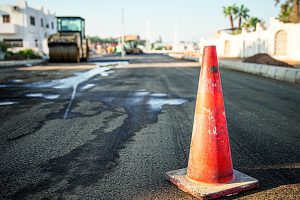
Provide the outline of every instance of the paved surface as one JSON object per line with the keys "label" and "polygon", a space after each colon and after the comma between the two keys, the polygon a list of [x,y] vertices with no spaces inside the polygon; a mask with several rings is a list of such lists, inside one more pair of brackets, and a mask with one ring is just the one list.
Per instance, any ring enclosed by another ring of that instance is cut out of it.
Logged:
{"label": "paved surface", "polygon": [[[186,167],[192,128],[195,100],[200,67],[171,67],[180,61],[159,55],[153,56],[132,56],[127,58],[134,66],[120,69],[112,68],[103,68],[99,71],[88,69],[66,70],[63,66],[62,69],[24,71],[10,68],[1,69],[0,78],[0,175],[0,199],[195,199],[167,182],[163,175],[166,171]],[[237,72],[222,70],[221,72],[234,168],[258,179],[261,185],[260,189],[229,197],[226,199],[300,199],[300,139],[299,135],[300,125],[300,86]],[[169,63],[170,67],[158,68],[142,68],[144,63]],[[95,59],[92,61],[117,61],[118,57]]]}

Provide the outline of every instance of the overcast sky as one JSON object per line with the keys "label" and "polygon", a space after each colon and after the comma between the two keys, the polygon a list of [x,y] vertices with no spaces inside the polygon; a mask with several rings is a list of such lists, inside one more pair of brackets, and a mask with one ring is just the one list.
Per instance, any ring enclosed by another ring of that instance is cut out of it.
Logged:
{"label": "overcast sky", "polygon": [[[150,33],[152,39],[157,39],[161,34],[163,41],[172,41],[174,38],[174,32],[176,25],[178,28],[178,40],[198,40],[202,37],[212,37],[217,30],[229,27],[229,19],[225,18],[223,14],[223,6],[231,5],[232,3],[243,4],[250,9],[250,15],[264,19],[268,23],[270,16],[278,16],[279,8],[275,7],[274,0],[242,0],[238,1],[230,0],[28,0],[29,7],[37,7],[42,5],[51,12],[55,12],[57,16],[64,16],[68,15],[75,16],[80,16],[86,19],[86,30],[88,35],[98,35],[102,37],[117,36],[121,34],[121,30],[122,8],[124,8],[125,30],[125,34],[138,34],[146,38],[147,19],[149,21]],[[14,4],[17,0],[0,0],[0,4]]]}

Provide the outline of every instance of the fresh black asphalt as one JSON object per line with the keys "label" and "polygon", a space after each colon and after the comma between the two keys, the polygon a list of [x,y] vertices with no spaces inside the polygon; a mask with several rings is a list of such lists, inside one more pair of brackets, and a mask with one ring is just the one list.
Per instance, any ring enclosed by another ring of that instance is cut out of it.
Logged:
{"label": "fresh black asphalt", "polygon": [[[194,199],[193,197],[179,190],[165,179],[164,172],[186,167],[188,158],[198,80],[200,67],[172,67],[172,62],[183,62],[161,55],[150,56],[132,56],[126,59],[129,63],[141,64],[141,68],[123,68],[119,69],[112,67],[107,75],[96,75],[78,85],[73,103],[69,104],[74,90],[70,88],[34,87],[35,83],[45,83],[73,76],[80,72],[60,70],[52,71],[20,71],[15,68],[0,69],[0,102],[16,102],[13,105],[0,105],[0,199]],[[300,89],[299,85],[282,82],[238,72],[221,69],[221,74],[234,169],[256,178],[260,181],[260,189],[228,197],[223,199],[300,199]],[[143,63],[170,63],[170,67],[143,68]],[[115,61],[121,59],[117,57],[93,59],[93,61]],[[58,98],[48,99],[35,94],[44,94],[59,95]],[[70,109],[66,118],[64,116],[69,105]]]}

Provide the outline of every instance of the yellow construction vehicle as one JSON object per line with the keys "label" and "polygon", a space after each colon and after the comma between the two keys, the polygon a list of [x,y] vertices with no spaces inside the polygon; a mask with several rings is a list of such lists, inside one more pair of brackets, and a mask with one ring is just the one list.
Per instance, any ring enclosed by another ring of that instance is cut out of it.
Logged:
{"label": "yellow construction vehicle", "polygon": [[139,48],[139,44],[141,44],[143,42],[138,35],[126,35],[128,36],[124,36],[125,46],[125,50],[126,54],[142,54],[143,52],[141,48]]}
{"label": "yellow construction vehicle", "polygon": [[89,51],[88,44],[88,40],[85,35],[85,20],[80,17],[57,17],[57,27],[58,33],[49,36],[48,40],[49,54],[49,58],[50,62],[80,62],[81,60],[85,61],[88,59]]}

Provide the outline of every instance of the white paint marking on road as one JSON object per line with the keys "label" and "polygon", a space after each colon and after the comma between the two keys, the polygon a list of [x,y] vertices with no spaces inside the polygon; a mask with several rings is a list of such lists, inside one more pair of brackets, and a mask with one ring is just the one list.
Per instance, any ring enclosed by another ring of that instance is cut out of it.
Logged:
{"label": "white paint marking on road", "polygon": [[165,105],[180,105],[187,102],[187,100],[178,98],[168,99],[164,98],[169,96],[168,94],[160,93],[152,93],[144,89],[141,89],[139,90],[133,94],[134,98],[130,98],[128,99],[129,103],[138,104],[142,102],[144,100],[142,99],[147,99],[147,105],[149,105],[151,110],[158,111],[158,110],[162,110],[162,107]]}
{"label": "white paint marking on road", "polygon": [[75,76],[73,76],[61,79],[54,80],[47,82],[41,82],[33,83],[30,85],[29,86],[44,88],[51,87],[57,89],[65,89],[74,88],[75,84],[76,86],[88,80],[96,75],[101,75],[103,72],[106,76],[107,73],[104,73],[105,72],[111,69],[110,67],[98,67],[87,71],[78,73],[74,73]]}
{"label": "white paint marking on road", "polygon": [[140,89],[137,91],[142,92],[148,91],[145,89]]}
{"label": "white paint marking on road", "polygon": [[17,104],[18,104],[18,102],[6,101],[2,101],[4,102],[0,102],[0,106],[12,105]]}
{"label": "white paint marking on road", "polygon": [[127,61],[115,61],[111,62],[95,62],[96,65],[104,67],[102,66],[113,66],[119,68],[127,68],[129,64],[129,62]]}
{"label": "white paint marking on road", "polygon": [[82,90],[87,90],[95,86],[95,84],[88,84],[84,85],[81,89]]}
{"label": "white paint marking on road", "polygon": [[21,79],[15,79],[10,81],[10,82],[16,83],[20,83],[25,82]]}
{"label": "white paint marking on road", "polygon": [[66,119],[68,115],[69,111],[74,99],[75,99],[76,91],[78,85],[74,85],[73,90],[70,101],[64,115],[64,118],[62,119]]}
{"label": "white paint marking on road", "polygon": [[109,75],[114,73],[114,71],[109,71],[107,72],[102,72],[100,75],[104,77],[110,76]]}
{"label": "white paint marking on road", "polygon": [[161,110],[164,105],[181,105],[187,102],[187,100],[183,99],[166,99],[154,98],[150,98],[147,103],[150,107],[151,109],[156,111]]}
{"label": "white paint marking on road", "polygon": [[53,88],[59,88],[57,89],[65,88],[69,88],[71,85],[73,88],[73,90],[69,104],[66,111],[65,110],[64,119],[66,119],[67,118],[69,111],[73,101],[74,101],[76,94],[76,92],[78,85],[88,80],[96,75],[100,74],[100,75],[107,71],[111,69],[110,67],[98,67],[82,73],[77,73],[76,76],[72,77],[69,77],[65,79],[60,79],[62,83],[62,84],[56,86]]}
{"label": "white paint marking on road", "polygon": [[59,98],[61,96],[57,94],[44,94],[43,96],[45,99],[54,100]]}
{"label": "white paint marking on road", "polygon": [[135,91],[134,96],[144,96],[150,94],[150,92],[142,91],[138,91],[140,92],[136,92]]}
{"label": "white paint marking on road", "polygon": [[[73,88],[73,89],[69,103],[64,115],[64,119],[66,119],[71,106],[75,98],[78,85],[84,82],[97,75],[105,76],[109,76],[113,71],[107,72],[112,68],[107,66],[117,65],[121,62],[107,62],[105,63],[95,63],[98,67],[92,69],[87,71],[76,73],[74,73],[74,76],[69,77],[50,81],[46,81],[33,83],[22,85],[24,87],[49,88],[62,89],[66,89]],[[59,98],[59,95],[45,95],[41,93],[31,93],[33,94],[28,94],[25,96],[30,97],[42,97],[46,99],[55,99]],[[11,87],[15,87],[18,85],[0,85],[0,88]],[[17,102],[2,102],[1,106],[2,105],[11,105]],[[90,84],[89,86],[85,86],[87,87],[91,87]],[[86,88],[82,87],[84,88],[82,89],[88,89]],[[15,80],[15,82],[19,82],[17,81]],[[17,86],[20,87],[20,85]]]}
{"label": "white paint marking on road", "polygon": [[153,97],[166,97],[169,95],[162,93],[155,93],[150,95]]}
{"label": "white paint marking on road", "polygon": [[61,96],[57,94],[49,94],[35,93],[31,93],[24,95],[27,97],[39,97],[51,100],[57,99]]}
{"label": "white paint marking on road", "polygon": [[84,82],[97,75],[109,76],[107,75],[111,74],[106,72],[112,68],[110,67],[102,67],[102,65],[98,65],[98,67],[87,71],[74,73],[74,76],[69,77],[61,79],[53,80],[49,82],[36,82],[38,83],[27,84],[27,86],[34,87],[42,88],[46,88],[51,87],[57,89],[66,89],[73,88],[73,89],[69,103],[64,115],[64,119],[66,119],[68,115],[71,105],[75,98],[78,85]]}

